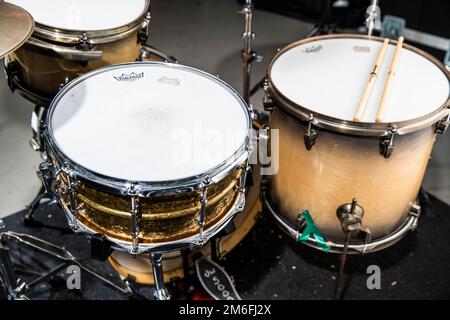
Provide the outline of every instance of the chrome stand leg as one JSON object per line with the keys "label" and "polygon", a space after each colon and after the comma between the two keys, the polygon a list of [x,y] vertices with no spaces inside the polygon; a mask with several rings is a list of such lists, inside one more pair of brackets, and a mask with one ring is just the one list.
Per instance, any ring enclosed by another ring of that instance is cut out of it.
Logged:
{"label": "chrome stand leg", "polygon": [[248,104],[250,100],[250,80],[251,76],[252,64],[254,61],[261,62],[262,56],[258,55],[253,51],[253,47],[252,43],[255,36],[252,30],[252,0],[246,0],[244,6],[240,12],[240,13],[244,15],[244,31],[242,35],[244,42],[244,48],[241,54],[243,71],[243,98]]}
{"label": "chrome stand leg", "polygon": [[152,265],[155,288],[154,295],[155,299],[160,300],[170,300],[170,296],[166,288],[165,287],[163,274],[162,259],[162,254],[158,253],[151,253],[150,256],[151,261]]}

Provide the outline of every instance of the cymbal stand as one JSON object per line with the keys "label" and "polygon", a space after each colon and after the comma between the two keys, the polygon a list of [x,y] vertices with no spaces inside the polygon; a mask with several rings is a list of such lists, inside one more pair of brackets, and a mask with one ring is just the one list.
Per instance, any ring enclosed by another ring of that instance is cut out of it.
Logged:
{"label": "cymbal stand", "polygon": [[371,5],[367,8],[366,15],[366,20],[365,22],[367,30],[368,35],[371,36],[373,32],[374,29],[380,29],[381,27],[381,14],[380,9],[378,6],[378,0],[371,0]]}
{"label": "cymbal stand", "polygon": [[241,53],[243,72],[243,97],[246,102],[249,103],[250,95],[250,84],[251,76],[252,64],[256,59],[256,62],[261,62],[262,56],[256,54],[253,50],[253,39],[256,37],[252,30],[252,20],[253,12],[252,14],[253,6],[251,0],[246,0],[244,6],[238,13],[243,14],[244,18],[244,32],[242,33],[242,37],[244,41],[244,49]]}
{"label": "cymbal stand", "polygon": [[[307,38],[326,33],[329,33],[333,31],[329,25],[330,14],[331,8],[331,0],[323,0],[323,10],[321,18],[318,24],[315,25],[313,29],[309,32],[305,38]],[[258,81],[256,85],[252,87],[248,93],[248,99],[261,89],[263,89],[266,78],[265,76],[259,81]],[[246,84],[248,89],[250,85],[249,80],[249,75],[246,79],[247,72],[246,74],[245,64],[244,67],[244,98],[245,100],[246,88]],[[258,62],[262,61],[262,55],[260,59]],[[251,72],[251,68],[248,72],[249,73]]]}

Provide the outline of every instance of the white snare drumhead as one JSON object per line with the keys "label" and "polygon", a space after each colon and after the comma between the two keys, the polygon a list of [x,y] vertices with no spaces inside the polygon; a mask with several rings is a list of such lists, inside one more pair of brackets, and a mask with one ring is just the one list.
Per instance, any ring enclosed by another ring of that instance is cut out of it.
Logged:
{"label": "white snare drumhead", "polygon": [[141,16],[146,9],[146,0],[43,0],[8,0],[6,1],[17,5],[27,10],[33,17],[36,22],[40,24],[55,28],[77,31],[93,31],[113,29],[129,24]]}
{"label": "white snare drumhead", "polygon": [[241,147],[245,145],[249,132],[250,118],[245,104],[236,92],[219,80],[203,72],[184,66],[159,63],[134,63],[125,65],[109,67],[90,73],[69,85],[54,102],[50,110],[49,130],[57,146],[67,158],[90,170],[103,175],[120,179],[138,181],[166,181],[182,179],[205,173],[232,158]]}
{"label": "white snare drumhead", "polygon": [[[352,120],[359,101],[367,83],[382,44],[382,42],[365,39],[351,38],[332,38],[313,41],[292,47],[280,55],[273,63],[269,73],[273,84],[280,93],[296,104],[315,112],[342,120]],[[396,122],[413,119],[430,114],[442,106],[449,97],[449,82],[443,71],[430,60],[419,54],[407,49],[403,48],[392,88],[385,111],[384,122]],[[374,123],[378,105],[379,105],[391,60],[396,46],[390,44],[370,98],[362,122]]]}

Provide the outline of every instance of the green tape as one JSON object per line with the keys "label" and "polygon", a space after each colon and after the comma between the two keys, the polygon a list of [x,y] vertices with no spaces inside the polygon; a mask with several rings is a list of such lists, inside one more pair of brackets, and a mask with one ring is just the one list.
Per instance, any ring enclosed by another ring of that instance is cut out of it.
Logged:
{"label": "green tape", "polygon": [[312,235],[316,241],[320,246],[323,251],[326,252],[330,251],[330,247],[327,245],[325,239],[320,232],[318,228],[314,222],[308,210],[302,209],[301,215],[302,215],[306,222],[306,227],[302,234],[297,240],[299,242],[305,243],[309,240]]}

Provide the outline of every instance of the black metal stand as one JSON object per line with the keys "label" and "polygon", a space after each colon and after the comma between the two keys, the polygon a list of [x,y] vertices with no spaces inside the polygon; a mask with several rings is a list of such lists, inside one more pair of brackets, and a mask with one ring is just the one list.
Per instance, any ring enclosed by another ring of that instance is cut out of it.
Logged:
{"label": "black metal stand", "polygon": [[[323,0],[324,9],[322,15],[320,22],[316,25],[314,27],[311,31],[305,38],[313,37],[317,35],[326,34],[333,32],[333,29],[329,23],[331,7],[331,0]],[[256,83],[256,85],[251,88],[248,93],[248,99],[249,99],[260,90],[264,88],[264,84],[267,77],[263,77],[261,80]],[[244,100],[246,96],[246,87],[248,88],[250,84],[249,80],[251,71],[251,66],[246,69],[246,65],[244,63]],[[243,61],[245,62],[244,56]],[[246,100],[247,102],[250,100]]]}
{"label": "black metal stand", "polygon": [[39,190],[37,194],[30,204],[26,206],[27,210],[27,212],[25,216],[22,221],[25,226],[32,227],[43,227],[42,223],[38,222],[39,221],[34,220],[33,216],[35,211],[39,206],[41,201],[45,199],[49,199],[49,197],[45,190],[44,186],[42,185]]}
{"label": "black metal stand", "polygon": [[343,297],[344,290],[343,281],[343,276],[345,265],[347,260],[348,246],[350,242],[351,238],[351,232],[346,232],[346,239],[343,250],[342,255],[341,253],[339,260],[340,258],[339,268],[336,280],[335,295],[335,300],[341,300]]}
{"label": "black metal stand", "polygon": [[[97,270],[92,267],[87,265],[87,260],[78,259],[65,249],[43,240],[26,234],[19,234],[12,232],[4,232],[0,234],[1,243],[0,246],[0,273],[4,279],[8,279],[5,281],[11,299],[28,299],[25,295],[25,289],[32,288],[56,275],[62,270],[72,265],[78,266],[79,268],[93,276],[95,280],[99,281],[112,289],[117,291],[129,298],[137,296],[128,283],[114,278],[100,270]],[[42,253],[62,261],[64,261],[54,268],[40,275],[36,278],[28,283],[20,282],[15,275],[14,266],[11,261],[7,244],[10,240],[16,240],[19,244],[36,250]]]}

